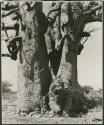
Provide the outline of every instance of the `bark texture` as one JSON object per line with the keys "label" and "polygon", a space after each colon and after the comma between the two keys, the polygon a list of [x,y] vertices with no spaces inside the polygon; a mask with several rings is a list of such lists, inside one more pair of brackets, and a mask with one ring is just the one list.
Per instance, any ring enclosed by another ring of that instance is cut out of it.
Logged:
{"label": "bark texture", "polygon": [[[71,4],[67,2],[61,6],[61,10],[59,10],[59,14],[60,12],[62,16],[61,22],[62,24],[60,25],[59,19],[57,16],[56,24],[59,26],[55,27],[59,32],[61,35],[60,30],[58,27],[62,26],[63,34],[65,34],[63,44],[61,40],[61,44],[60,45],[60,41],[62,37],[59,37],[59,34],[55,33],[57,37],[55,37],[55,44],[56,46],[59,42],[60,46],[62,43],[63,45],[61,49],[62,52],[60,65],[58,71],[56,75],[57,76],[55,81],[53,81],[53,86],[55,83],[55,89],[57,92],[57,86],[62,86],[57,83],[57,79],[60,79],[61,82],[64,83],[64,86],[62,90],[55,94],[53,90],[54,96],[50,96],[50,104],[51,110],[58,113],[62,110],[64,115],[69,115],[70,112],[77,106],[77,110],[79,106],[73,104],[75,104],[75,98],[76,98],[76,102],[81,102],[81,100],[77,98],[78,97],[83,98],[84,96],[83,92],[78,82],[77,75],[77,62],[78,48],[81,37],[78,35],[83,31],[85,24],[84,22],[83,24],[83,20],[79,23],[81,23],[81,28],[80,26],[78,22],[79,22],[80,18],[79,13],[82,13],[79,11],[74,13],[73,18],[71,12]],[[82,103],[76,103],[79,105]],[[81,110],[82,106],[81,106],[79,110]],[[62,19],[65,18],[66,20]],[[74,25],[72,24],[77,23]],[[64,104],[62,103],[64,102]],[[74,18],[76,19],[73,19]],[[59,50],[58,51],[59,53]],[[51,94],[51,91],[50,92]],[[63,104],[63,107],[62,105]]]}
{"label": "bark texture", "polygon": [[22,5],[20,5],[20,13],[22,18],[21,21],[21,31],[20,35],[23,37],[22,41],[23,45],[19,54],[18,67],[18,110],[29,112],[35,110],[40,110],[42,96],[43,96],[48,92],[50,84],[51,79],[51,75],[48,66],[48,56],[45,41],[44,34],[46,31],[47,25],[46,18],[42,12],[42,6],[41,4],[43,3],[37,3],[36,7],[33,10],[29,11],[24,11]]}

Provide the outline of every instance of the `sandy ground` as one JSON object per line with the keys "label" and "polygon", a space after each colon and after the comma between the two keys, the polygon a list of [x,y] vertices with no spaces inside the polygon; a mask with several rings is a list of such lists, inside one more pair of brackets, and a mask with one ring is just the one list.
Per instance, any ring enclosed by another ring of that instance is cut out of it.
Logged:
{"label": "sandy ground", "polygon": [[102,107],[100,106],[90,110],[89,111],[86,115],[83,115],[75,117],[58,117],[54,116],[56,117],[46,116],[38,115],[32,114],[34,115],[21,116],[21,117],[16,114],[16,94],[12,94],[7,97],[5,96],[2,97],[2,123],[5,124],[102,124]]}

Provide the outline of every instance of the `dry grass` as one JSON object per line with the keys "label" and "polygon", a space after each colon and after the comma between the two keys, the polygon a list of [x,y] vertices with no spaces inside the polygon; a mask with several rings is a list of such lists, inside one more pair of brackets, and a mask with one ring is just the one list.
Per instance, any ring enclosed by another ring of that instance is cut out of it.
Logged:
{"label": "dry grass", "polygon": [[86,115],[80,115],[76,117],[54,117],[48,116],[36,115],[32,114],[34,115],[20,116],[22,117],[18,116],[15,112],[16,112],[16,102],[17,98],[16,97],[16,93],[6,93],[8,94],[3,94],[2,99],[2,123],[5,124],[102,124],[102,107],[100,106],[94,108],[90,110],[89,111]]}

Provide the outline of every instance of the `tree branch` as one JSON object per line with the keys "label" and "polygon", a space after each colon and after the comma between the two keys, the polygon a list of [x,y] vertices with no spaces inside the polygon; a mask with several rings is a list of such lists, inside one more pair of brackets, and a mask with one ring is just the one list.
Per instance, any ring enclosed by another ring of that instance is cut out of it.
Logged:
{"label": "tree branch", "polygon": [[2,18],[3,18],[12,14],[12,13],[16,13],[19,9],[17,8],[12,10],[11,10],[7,12],[2,12]]}
{"label": "tree branch", "polygon": [[34,0],[31,5],[31,9],[35,7],[36,2]]}
{"label": "tree branch", "polygon": [[11,57],[11,55],[9,54],[2,54],[2,57]]}
{"label": "tree branch", "polygon": [[99,5],[95,7],[90,9],[90,10],[83,13],[84,15],[93,13],[94,12],[102,8],[102,5]]}
{"label": "tree branch", "polygon": [[[47,19],[50,26],[51,25],[53,28],[53,25],[57,19],[56,19],[59,14],[60,16],[62,2],[58,2],[60,3],[56,3],[53,5],[52,6],[51,10],[49,11],[47,15]],[[53,15],[53,13],[54,13],[54,14]]]}
{"label": "tree branch", "polygon": [[19,7],[18,4],[19,3],[14,2],[10,3],[12,2],[7,2],[9,3],[5,3],[7,4],[2,6],[2,10],[8,11],[9,10],[14,9]]}
{"label": "tree branch", "polygon": [[95,7],[90,9],[90,10],[87,11],[83,13],[83,17],[84,16],[86,20],[86,24],[90,22],[94,22],[97,21],[101,22],[102,20],[102,14],[100,13],[99,15],[99,12],[97,16],[96,11],[101,10],[102,6],[103,5],[99,5]]}
{"label": "tree branch", "polygon": [[15,41],[22,41],[22,37],[16,36],[17,37],[12,37],[10,40],[9,38],[7,42],[10,42],[8,43]]}
{"label": "tree branch", "polygon": [[99,17],[92,15],[88,21],[87,22],[87,23],[92,22],[93,22],[97,21],[102,22],[102,18],[100,17]]}
{"label": "tree branch", "polygon": [[19,24],[17,22],[16,24],[9,26],[2,25],[4,26],[2,26],[2,30],[18,30],[19,26]]}
{"label": "tree branch", "polygon": [[[48,12],[47,17],[47,18],[51,18],[49,16],[52,12],[56,12],[60,10],[60,7],[62,3],[58,3],[56,4],[55,5],[55,6],[51,8],[52,9]],[[55,13],[53,19],[58,15],[56,14]]]}

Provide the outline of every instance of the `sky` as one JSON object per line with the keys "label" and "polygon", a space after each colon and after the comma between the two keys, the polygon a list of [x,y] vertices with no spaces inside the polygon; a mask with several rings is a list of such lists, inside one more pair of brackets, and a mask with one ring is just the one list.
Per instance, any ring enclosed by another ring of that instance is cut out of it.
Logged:
{"label": "sky", "polygon": [[81,85],[90,85],[96,89],[102,88],[102,79],[103,79],[102,75],[103,69],[102,71],[103,67],[102,68],[103,61],[103,57],[102,53],[103,55],[103,51],[102,34],[102,23],[94,22],[96,23],[94,23],[87,25],[87,27],[92,26],[93,28],[93,26],[97,28],[99,28],[99,30],[92,33],[91,36],[85,44],[84,49],[82,51],[81,55],[78,56],[78,80]]}
{"label": "sky", "polygon": [[[83,49],[81,55],[78,56],[78,80],[79,84],[83,86],[85,85],[89,85],[93,87],[94,89],[98,89],[102,88],[102,56],[103,52],[102,33],[102,23],[100,22],[95,22],[87,25],[85,29],[87,31],[94,28],[97,29],[99,29],[92,33],[90,37],[85,44]],[[17,61],[14,61],[9,58],[3,57],[2,60],[1,67],[2,75],[1,73],[2,79],[3,82],[5,80],[8,81],[13,85],[12,88],[15,92],[17,89]],[[2,52],[7,51],[4,44],[3,42],[1,48]],[[43,10],[46,11],[48,10],[47,6],[44,6]]]}

